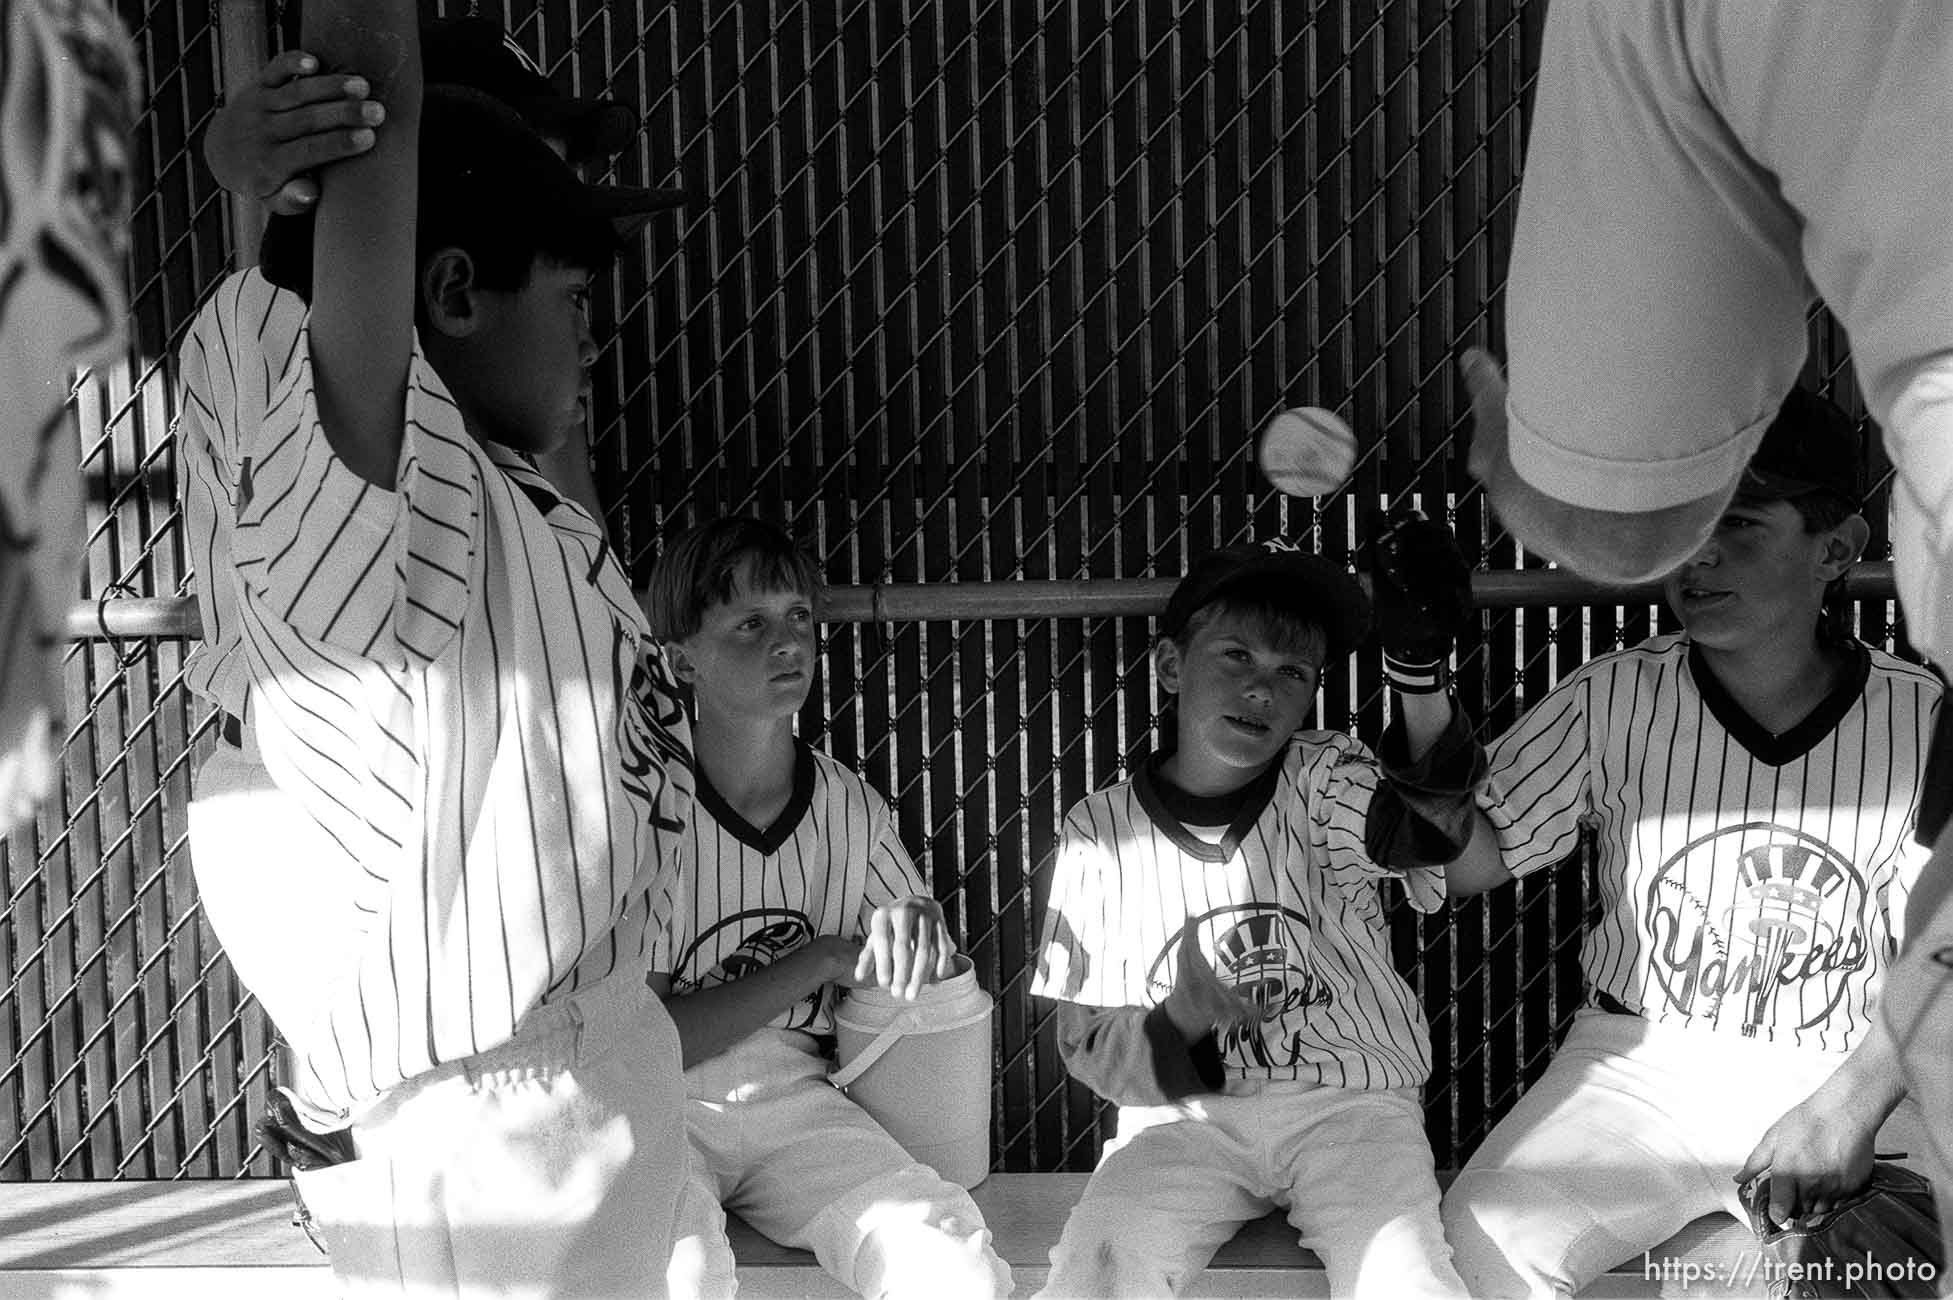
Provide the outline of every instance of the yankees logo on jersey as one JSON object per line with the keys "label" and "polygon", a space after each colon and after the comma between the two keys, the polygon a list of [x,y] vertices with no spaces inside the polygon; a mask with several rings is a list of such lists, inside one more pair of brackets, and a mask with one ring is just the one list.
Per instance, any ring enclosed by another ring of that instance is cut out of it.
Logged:
{"label": "yankees logo on jersey", "polygon": [[1429,1073],[1428,1038],[1421,1010],[1390,957],[1383,880],[1399,880],[1419,910],[1432,910],[1442,901],[1441,876],[1429,870],[1400,875],[1371,862],[1364,849],[1365,817],[1379,778],[1374,758],[1358,742],[1337,733],[1309,732],[1292,741],[1282,761],[1248,789],[1246,802],[1217,843],[1200,837],[1174,812],[1175,796],[1156,779],[1151,762],[1131,780],[1095,793],[1075,806],[1066,819],[1032,993],[1092,1006],[1155,1006],[1172,991],[1182,941],[1194,941],[1218,976],[1261,1010],[1260,1026],[1220,1044],[1230,1075],[1377,1088],[1415,1086]]}
{"label": "yankees logo on jersey", "polygon": [[1485,804],[1508,870],[1517,876],[1562,861],[1574,847],[1579,821],[1592,802],[1604,916],[1583,941],[1583,968],[1595,995],[1654,1019],[1839,1052],[1853,1047],[1865,1032],[1875,981],[1899,943],[1904,900],[1928,854],[1910,835],[1941,686],[1926,669],[1862,647],[1855,670],[1811,716],[1783,736],[1770,736],[1739,710],[1678,634],[1585,664],[1529,712],[1493,747]]}
{"label": "yankees logo on jersey", "polygon": [[[824,753],[796,741],[794,787],[785,809],[765,829],[748,824],[699,769],[694,816],[681,842],[668,921],[651,946],[650,970],[671,975],[675,992],[688,993],[748,976],[822,935],[863,936],[868,919],[877,907],[928,892],[899,839],[888,802],[855,774]],[[776,1017],[771,1026],[830,1035],[837,992],[830,984]]]}

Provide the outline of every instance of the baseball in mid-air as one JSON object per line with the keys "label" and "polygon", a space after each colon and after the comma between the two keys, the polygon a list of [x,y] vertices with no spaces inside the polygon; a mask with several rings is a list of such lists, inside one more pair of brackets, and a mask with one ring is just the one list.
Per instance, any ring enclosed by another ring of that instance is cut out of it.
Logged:
{"label": "baseball in mid-air", "polygon": [[1281,492],[1295,497],[1321,497],[1336,491],[1347,481],[1354,468],[1358,452],[1356,437],[1348,424],[1335,413],[1320,407],[1303,407],[1281,412],[1264,428],[1257,442],[1257,461],[1264,476]]}

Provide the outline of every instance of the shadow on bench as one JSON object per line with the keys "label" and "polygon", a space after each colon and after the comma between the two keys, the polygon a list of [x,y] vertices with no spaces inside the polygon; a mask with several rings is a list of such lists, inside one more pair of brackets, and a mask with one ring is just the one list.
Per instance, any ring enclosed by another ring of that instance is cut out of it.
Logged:
{"label": "shadow on bench", "polygon": [[[184,1296],[207,1300],[326,1300],[334,1294],[323,1258],[291,1220],[291,1191],[282,1180],[0,1184],[0,1300],[115,1300]],[[973,1191],[1022,1295],[1030,1295],[1045,1279],[1049,1251],[1086,1180],[1085,1174],[997,1174]],[[1221,1251],[1190,1294],[1200,1296],[1325,1296],[1327,1292],[1319,1261],[1296,1245],[1293,1231],[1280,1216],[1272,1215],[1248,1225]],[[1699,1275],[1685,1288],[1682,1266],[1738,1268],[1754,1254],[1751,1234],[1730,1218],[1701,1219],[1643,1260],[1629,1261],[1582,1294],[1597,1296],[1702,1296],[1708,1284]],[[729,1216],[743,1297],[849,1295],[820,1270],[810,1254],[777,1246]],[[1714,1286],[1719,1297],[1762,1296],[1760,1286]]]}

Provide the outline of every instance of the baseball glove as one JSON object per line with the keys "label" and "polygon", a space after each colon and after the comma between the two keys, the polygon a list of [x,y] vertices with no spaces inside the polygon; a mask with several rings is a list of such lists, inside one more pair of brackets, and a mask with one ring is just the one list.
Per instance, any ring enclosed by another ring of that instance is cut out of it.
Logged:
{"label": "baseball glove", "polygon": [[1900,1165],[1879,1160],[1866,1187],[1825,1213],[1779,1225],[1769,1217],[1768,1172],[1746,1182],[1739,1193],[1758,1238],[1770,1296],[1789,1300],[1813,1297],[1937,1297],[1943,1250],[1931,1187],[1924,1177]]}
{"label": "baseball glove", "polygon": [[1445,667],[1454,642],[1472,617],[1471,572],[1450,528],[1410,507],[1400,507],[1371,522],[1367,557],[1371,580],[1378,642],[1383,652],[1386,674],[1398,689],[1416,692],[1442,690],[1448,677]]}

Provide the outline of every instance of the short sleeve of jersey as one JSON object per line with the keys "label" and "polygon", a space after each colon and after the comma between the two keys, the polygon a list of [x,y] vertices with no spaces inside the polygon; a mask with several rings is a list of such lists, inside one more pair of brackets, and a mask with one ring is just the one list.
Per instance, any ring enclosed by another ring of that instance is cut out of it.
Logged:
{"label": "short sleeve of jersey", "polygon": [[185,671],[189,686],[233,714],[243,715],[248,674],[240,649],[235,596],[230,578],[239,439],[260,428],[275,380],[289,369],[306,310],[301,298],[270,285],[257,270],[229,275],[200,310],[178,354],[182,396],[177,433],[184,530],[196,578],[195,592],[203,635],[192,645]]}
{"label": "short sleeve of jersey", "polygon": [[857,916],[857,939],[866,937],[870,918],[877,908],[902,899],[930,893],[901,840],[891,807],[881,794],[864,781],[859,783],[869,822],[868,858],[863,883],[863,894]]}
{"label": "short sleeve of jersey", "polygon": [[1371,801],[1384,778],[1374,754],[1358,740],[1339,732],[1307,733],[1299,743],[1292,744],[1285,765],[1285,782],[1291,780],[1303,803],[1310,857],[1326,872],[1332,884],[1370,888],[1375,880],[1396,880],[1403,886],[1406,900],[1418,911],[1435,911],[1445,899],[1442,871],[1431,867],[1400,871],[1381,865],[1368,855],[1366,831]]}
{"label": "short sleeve of jersey", "polygon": [[1588,673],[1579,673],[1560,685],[1514,723],[1490,748],[1487,778],[1477,799],[1496,832],[1504,867],[1516,877],[1563,861],[1578,843],[1579,819],[1588,808],[1591,776],[1586,703],[1590,690]]}
{"label": "short sleeve of jersey", "polygon": [[463,621],[481,565],[483,483],[459,411],[415,342],[403,415],[404,433],[394,491],[366,483],[335,454],[320,424],[306,332],[301,329],[291,364],[271,394],[262,426],[240,441],[234,552],[240,579],[263,610],[301,634],[388,665],[426,664],[439,655]]}
{"label": "short sleeve of jersey", "polygon": [[1107,919],[1124,912],[1117,848],[1101,835],[1093,817],[1094,801],[1089,799],[1072,808],[1063,828],[1030,991],[1035,996],[1093,1006],[1148,1005],[1143,973],[1126,956]]}

